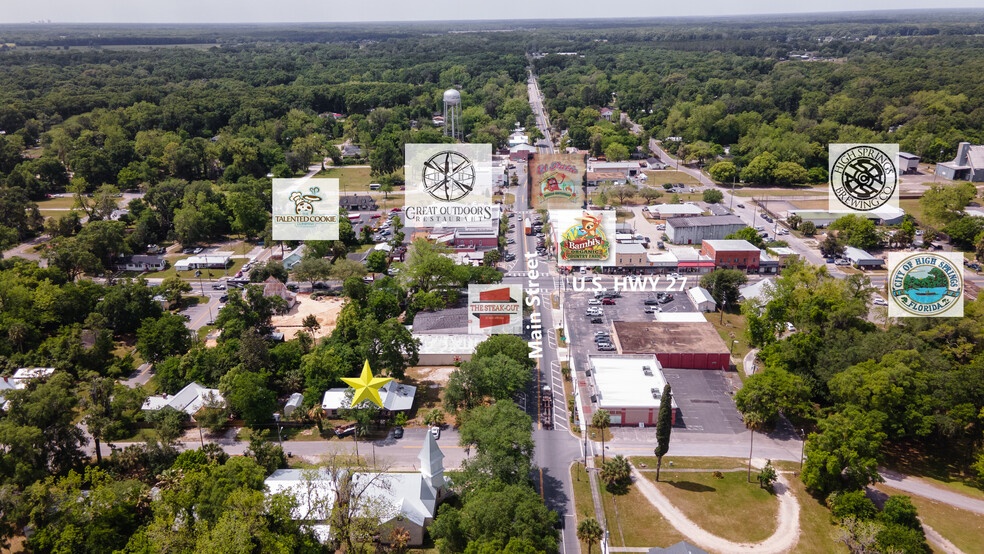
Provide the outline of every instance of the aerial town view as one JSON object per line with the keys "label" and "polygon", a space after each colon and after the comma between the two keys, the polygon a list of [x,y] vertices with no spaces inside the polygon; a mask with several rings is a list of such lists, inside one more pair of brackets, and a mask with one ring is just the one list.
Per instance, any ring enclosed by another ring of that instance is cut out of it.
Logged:
{"label": "aerial town view", "polygon": [[977,2],[754,2],[495,4],[374,0],[348,5],[298,0],[42,1],[0,7],[0,552],[65,554],[510,553],[984,554],[984,242],[984,8]]}

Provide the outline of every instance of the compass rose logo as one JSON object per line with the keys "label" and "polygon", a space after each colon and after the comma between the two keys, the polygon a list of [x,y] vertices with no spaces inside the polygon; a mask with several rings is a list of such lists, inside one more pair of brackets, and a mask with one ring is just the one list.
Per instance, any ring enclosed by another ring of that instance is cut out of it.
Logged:
{"label": "compass rose logo", "polygon": [[424,189],[434,198],[441,201],[457,201],[469,195],[474,188],[476,175],[475,167],[471,160],[460,153],[452,151],[443,151],[432,156],[424,163],[423,174]]}

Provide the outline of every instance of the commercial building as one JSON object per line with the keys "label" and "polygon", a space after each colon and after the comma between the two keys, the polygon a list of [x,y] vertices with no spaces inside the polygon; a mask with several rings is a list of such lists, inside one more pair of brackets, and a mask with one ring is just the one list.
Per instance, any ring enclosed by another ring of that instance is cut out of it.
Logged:
{"label": "commercial building", "polygon": [[140,272],[153,271],[163,271],[166,267],[166,263],[163,256],[151,255],[132,255],[120,259],[116,265],[117,269],[125,271],[136,271]]}
{"label": "commercial building", "polygon": [[231,252],[217,252],[212,254],[197,256],[192,256],[175,262],[174,266],[177,271],[186,271],[200,269],[219,269],[223,270],[231,265]]}
{"label": "commercial building", "polygon": [[713,271],[715,267],[714,262],[710,257],[693,248],[683,247],[671,247],[667,250],[677,259],[676,271],[682,274],[704,274]]}
{"label": "commercial building", "polygon": [[588,171],[597,172],[614,173],[618,173],[624,178],[635,177],[640,171],[640,164],[638,161],[608,162],[596,161],[592,162],[589,161]]}
{"label": "commercial building", "polygon": [[917,172],[920,160],[919,156],[906,152],[899,152],[898,155],[899,170],[901,174],[908,174]]}
{"label": "commercial building", "polygon": [[672,218],[666,221],[666,234],[670,242],[677,244],[698,244],[705,240],[719,240],[748,226],[737,216],[731,215],[723,216],[689,217]]}
{"label": "commercial building", "polygon": [[339,198],[339,204],[340,208],[350,212],[357,211],[369,211],[378,209],[376,202],[370,195],[355,194],[353,195],[341,195]]}
{"label": "commercial building", "polygon": [[425,366],[451,366],[458,362],[469,361],[474,353],[478,344],[489,337],[485,335],[449,334],[440,334],[418,333],[414,332],[413,337],[421,342],[418,351],[418,365]]}
{"label": "commercial building", "polygon": [[622,172],[614,171],[586,171],[587,186],[596,186],[606,182],[609,182],[614,185],[623,185],[627,183],[627,178]]}
{"label": "commercial building", "polygon": [[758,271],[760,263],[761,250],[746,240],[704,240],[701,249],[701,253],[711,258],[717,268],[730,269],[740,269],[750,271]]}
{"label": "commercial building", "polygon": [[641,244],[637,242],[627,242],[623,243],[619,243],[616,252],[616,269],[621,268],[628,268],[645,267],[649,265],[648,253],[647,249]]}
{"label": "commercial building", "polygon": [[984,182],[984,145],[972,145],[967,142],[961,142],[958,146],[956,157],[951,161],[937,164],[935,172],[938,176],[951,180],[961,180],[975,182]]}
{"label": "commercial building", "polygon": [[682,204],[657,204],[648,206],[644,209],[651,213],[656,219],[667,219],[680,217],[699,216],[704,213],[703,209],[696,205],[691,203],[684,203]]}
{"label": "commercial building", "polygon": [[[810,221],[817,227],[826,227],[835,220],[854,212],[832,212],[824,210],[796,209],[790,209],[787,216],[798,215],[804,221]],[[877,225],[893,225],[901,223],[903,221],[905,213],[901,208],[896,208],[889,206],[883,206],[880,208],[870,212],[865,212],[856,214],[871,220]]]}
{"label": "commercial building", "polygon": [[484,250],[498,247],[498,227],[493,228],[460,228],[454,229],[453,244],[454,248],[472,248]]}
{"label": "commercial building", "polygon": [[726,345],[710,322],[698,323],[637,322],[615,321],[613,325],[613,340],[619,354],[654,355],[663,367],[690,369],[727,369],[730,365],[730,354]]}
{"label": "commercial building", "polygon": [[792,249],[787,247],[773,247],[768,249],[771,256],[779,262],[779,267],[781,268],[785,267],[792,262],[799,259],[799,253]]}
{"label": "commercial building", "polygon": [[859,268],[871,268],[880,267],[885,264],[885,260],[874,256],[861,249],[848,246],[845,247],[844,258],[848,260],[851,264]]}
{"label": "commercial building", "polygon": [[[599,408],[609,412],[612,425],[635,426],[656,426],[660,406],[663,401],[662,394],[666,381],[662,373],[662,368],[655,356],[589,356],[589,362],[591,369],[590,378],[593,382],[593,392]],[[677,408],[676,403],[671,397],[672,418],[675,423]]]}

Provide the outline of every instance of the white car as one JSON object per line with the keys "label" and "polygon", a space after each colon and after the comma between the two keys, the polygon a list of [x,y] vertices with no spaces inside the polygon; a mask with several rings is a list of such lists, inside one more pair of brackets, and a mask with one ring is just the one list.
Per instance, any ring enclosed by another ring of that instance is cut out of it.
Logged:
{"label": "white car", "polygon": [[432,426],[430,429],[431,434],[434,436],[435,440],[439,439],[441,434],[441,428],[437,426]]}
{"label": "white car", "polygon": [[680,279],[681,277],[681,275],[675,272],[674,273],[670,273],[668,276],[668,278],[675,279]]}
{"label": "white car", "polygon": [[792,323],[790,322],[786,322],[785,325],[787,331],[790,332],[795,332],[796,330]]}
{"label": "white car", "polygon": [[879,306],[887,306],[888,304],[886,300],[879,296],[874,296],[873,299],[873,304]]}
{"label": "white car", "polygon": [[596,298],[595,298],[588,300],[588,305],[601,305],[601,303],[600,299]]}

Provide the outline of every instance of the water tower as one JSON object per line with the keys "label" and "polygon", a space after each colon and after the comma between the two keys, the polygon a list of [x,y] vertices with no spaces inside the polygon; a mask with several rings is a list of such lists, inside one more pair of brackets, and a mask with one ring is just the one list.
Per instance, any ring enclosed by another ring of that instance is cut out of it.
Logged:
{"label": "water tower", "polygon": [[461,125],[461,95],[456,89],[448,89],[443,93],[444,113],[444,135],[463,142],[463,133]]}

